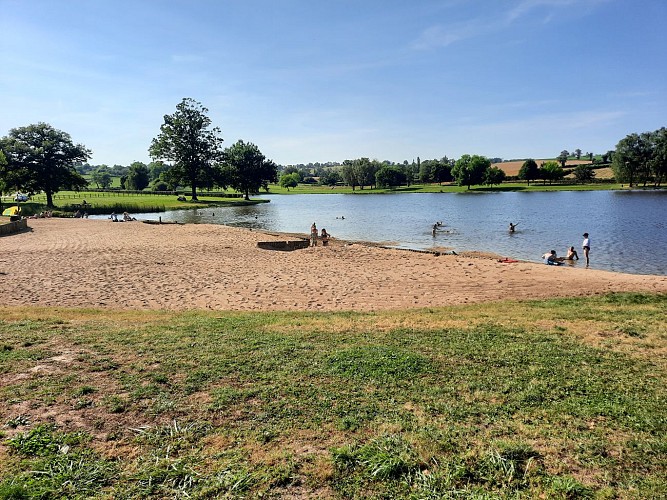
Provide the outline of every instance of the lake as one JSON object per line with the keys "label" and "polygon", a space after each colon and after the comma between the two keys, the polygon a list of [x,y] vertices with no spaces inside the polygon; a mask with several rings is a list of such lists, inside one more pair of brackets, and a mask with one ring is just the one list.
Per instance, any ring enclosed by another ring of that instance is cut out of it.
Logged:
{"label": "lake", "polygon": [[[215,208],[166,212],[161,214],[133,214],[137,217],[191,223],[216,223],[271,231],[308,233],[313,221],[319,229],[324,228],[336,238],[383,243],[390,246],[419,249],[449,248],[457,252],[476,250],[532,261],[539,261],[542,254],[554,248],[561,257],[571,244],[581,256],[582,233],[589,232],[591,240],[591,268],[639,274],[667,275],[667,191],[558,191],[553,192],[441,193],[340,195],[336,194],[304,195],[261,195],[271,203],[240,207]],[[431,228],[436,221],[442,221],[443,225],[434,238]],[[508,233],[509,222],[518,223],[516,233]],[[580,260],[575,266],[586,266]]]}

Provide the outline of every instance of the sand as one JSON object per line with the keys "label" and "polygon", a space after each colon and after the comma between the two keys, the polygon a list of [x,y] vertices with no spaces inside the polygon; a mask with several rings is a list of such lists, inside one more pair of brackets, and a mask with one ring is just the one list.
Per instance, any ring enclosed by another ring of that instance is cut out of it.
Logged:
{"label": "sand", "polygon": [[331,245],[286,252],[258,249],[257,241],[284,241],[288,236],[218,225],[151,225],[138,222],[113,223],[106,220],[67,219],[35,219],[29,221],[29,231],[0,237],[0,292],[4,306],[51,306],[182,310],[199,309],[234,310],[365,311],[442,306],[500,300],[582,296],[619,291],[667,292],[667,277],[634,275],[587,269],[583,265],[554,267],[530,262],[500,263],[494,255],[435,255],[332,240]]}

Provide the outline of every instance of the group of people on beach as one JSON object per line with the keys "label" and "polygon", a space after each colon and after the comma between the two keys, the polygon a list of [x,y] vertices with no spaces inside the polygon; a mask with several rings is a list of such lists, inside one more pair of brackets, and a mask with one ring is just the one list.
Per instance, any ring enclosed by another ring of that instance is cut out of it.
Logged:
{"label": "group of people on beach", "polygon": [[109,218],[112,222],[121,222],[136,221],[137,219],[131,216],[128,212],[124,212],[122,216],[122,219],[119,219],[118,215],[114,212],[113,211]]}
{"label": "group of people on beach", "polygon": [[[570,246],[565,257],[558,257],[556,251],[552,250],[542,255],[542,258],[547,265],[559,265],[566,261],[580,260],[577,252],[574,248],[574,246]],[[584,233],[583,236],[582,248],[584,256],[586,260],[586,266],[589,267],[590,238],[588,233]]]}
{"label": "group of people on beach", "polygon": [[313,247],[317,246],[318,238],[319,236],[320,241],[322,242],[322,246],[328,246],[330,235],[324,227],[318,236],[318,230],[315,222],[311,225],[310,236],[310,246]]}

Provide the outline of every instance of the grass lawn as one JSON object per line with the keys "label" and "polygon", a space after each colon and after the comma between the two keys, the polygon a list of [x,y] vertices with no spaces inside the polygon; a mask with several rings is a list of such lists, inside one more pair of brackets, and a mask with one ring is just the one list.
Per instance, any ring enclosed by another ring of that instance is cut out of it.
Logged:
{"label": "grass lawn", "polygon": [[261,313],[74,310],[51,308],[0,308],[0,413],[3,417],[0,450],[0,498],[217,498],[221,497],[360,498],[663,498],[667,487],[667,337],[665,330],[667,295],[615,294],[604,297],[480,305],[377,313]]}
{"label": "grass lawn", "polygon": [[[201,195],[196,203],[191,201],[188,195],[186,202],[178,201],[176,195],[159,195],[148,192],[139,194],[116,192],[83,192],[63,191],[53,195],[56,215],[73,213],[84,200],[90,205],[86,210],[89,214],[108,214],[112,212],[121,213],[126,211],[131,213],[150,212],[161,212],[169,210],[245,204],[256,204],[265,200],[256,200],[246,201],[241,198],[222,197]],[[38,194],[31,197],[30,201],[21,204],[24,215],[38,214],[46,209],[46,195]],[[8,206],[14,203],[7,199],[3,199],[3,205]]]}

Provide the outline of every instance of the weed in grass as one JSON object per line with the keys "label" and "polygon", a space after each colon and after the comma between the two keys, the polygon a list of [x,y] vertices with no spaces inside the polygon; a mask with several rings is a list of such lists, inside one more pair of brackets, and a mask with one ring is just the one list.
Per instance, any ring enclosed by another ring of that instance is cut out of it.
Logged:
{"label": "weed in grass", "polygon": [[98,391],[97,390],[97,389],[93,387],[89,386],[82,386],[74,391],[74,396],[79,397],[92,394]]}
{"label": "weed in grass", "polygon": [[251,489],[258,481],[258,477],[244,466],[235,464],[229,465],[213,474],[213,476],[207,480],[206,484],[198,494],[203,498],[218,498],[223,495],[240,495]]}
{"label": "weed in grass", "polygon": [[184,497],[195,488],[200,480],[200,474],[194,469],[198,461],[191,457],[178,458],[176,459],[156,457],[142,461],[138,470],[130,479],[134,486],[130,492],[132,496],[154,496],[160,498],[175,498]]}
{"label": "weed in grass", "polygon": [[29,425],[30,421],[28,416],[20,414],[15,417],[11,418],[7,421],[5,425],[10,428],[15,429],[21,426],[25,426]]}
{"label": "weed in grass", "polygon": [[136,435],[136,441],[141,444],[148,445],[155,450],[160,455],[168,456],[172,454],[177,454],[181,451],[185,450],[189,450],[198,445],[199,441],[209,432],[211,428],[210,424],[201,422],[180,423],[174,420],[171,424],[157,427],[145,427],[133,429]]}
{"label": "weed in grass", "polygon": [[329,357],[328,361],[332,371],[337,374],[349,377],[383,382],[409,379],[425,372],[429,367],[428,359],[416,353],[387,346],[362,346],[336,352]]}
{"label": "weed in grass", "polygon": [[107,408],[110,413],[116,414],[125,412],[130,405],[130,402],[126,398],[116,395],[109,395],[104,398],[103,402]]}

